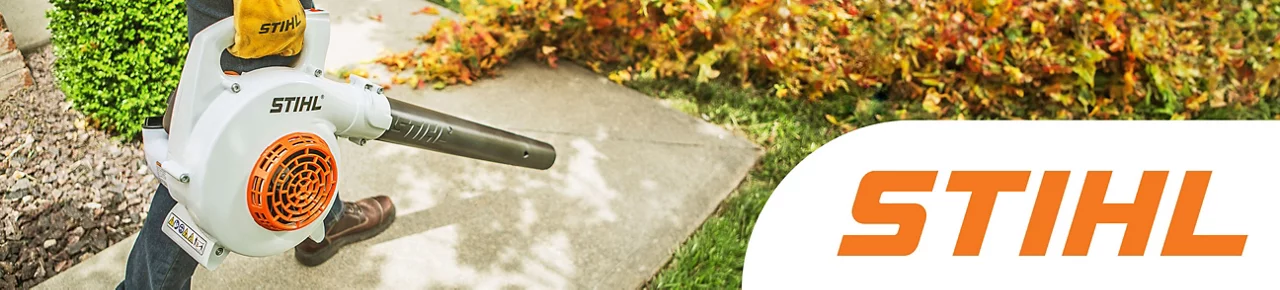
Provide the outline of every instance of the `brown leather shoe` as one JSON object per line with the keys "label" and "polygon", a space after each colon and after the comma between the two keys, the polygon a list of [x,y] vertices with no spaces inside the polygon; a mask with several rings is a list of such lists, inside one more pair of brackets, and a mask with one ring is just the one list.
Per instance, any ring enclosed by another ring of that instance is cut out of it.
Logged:
{"label": "brown leather shoe", "polygon": [[295,247],[295,257],[298,261],[307,266],[316,266],[322,264],[336,254],[340,248],[346,245],[373,237],[386,230],[395,220],[395,208],[388,196],[378,196],[351,202],[343,201],[345,207],[338,220],[332,228],[326,230],[326,236],[320,244],[308,238]]}

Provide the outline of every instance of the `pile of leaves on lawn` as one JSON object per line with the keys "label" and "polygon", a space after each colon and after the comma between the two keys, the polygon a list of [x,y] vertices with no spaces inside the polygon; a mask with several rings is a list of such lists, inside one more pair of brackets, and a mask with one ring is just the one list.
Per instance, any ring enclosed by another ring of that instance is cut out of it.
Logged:
{"label": "pile of leaves on lawn", "polygon": [[[718,80],[768,90],[777,97],[818,99],[837,94],[857,93],[886,100],[904,114],[908,111],[924,111],[924,118],[953,119],[1094,119],[1280,118],[1266,102],[1279,96],[1280,61],[1280,0],[1217,1],[1103,0],[735,0],[452,0],[445,2],[465,17],[460,20],[442,20],[421,38],[433,44],[427,49],[384,56],[379,62],[394,71],[413,74],[392,79],[392,83],[439,88],[495,75],[510,58],[531,54],[553,66],[561,59],[586,65],[620,83],[656,79]],[[848,120],[830,119],[837,124]]]}

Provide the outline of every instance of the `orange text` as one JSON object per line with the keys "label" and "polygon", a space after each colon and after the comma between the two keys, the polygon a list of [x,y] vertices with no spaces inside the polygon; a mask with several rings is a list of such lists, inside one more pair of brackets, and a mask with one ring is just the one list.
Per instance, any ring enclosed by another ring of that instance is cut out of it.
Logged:
{"label": "orange text", "polygon": [[[900,227],[896,235],[844,235],[838,250],[838,256],[903,256],[912,254],[918,246],[927,216],[923,205],[908,203],[888,204],[879,202],[884,192],[929,192],[933,190],[938,171],[872,171],[862,178],[852,208],[852,218],[862,224],[895,224]],[[1144,256],[1168,175],[1167,171],[1144,171],[1133,203],[1103,203],[1112,175],[1110,171],[1089,171],[1086,176],[1062,254],[1066,256],[1084,256],[1088,254],[1096,226],[1105,223],[1126,225],[1119,252],[1120,256]],[[979,254],[998,194],[1026,194],[1031,171],[956,171],[951,173],[945,191],[971,193],[964,219],[953,252],[953,256],[975,256]],[[1190,171],[1185,174],[1160,256],[1241,256],[1247,235],[1198,235],[1194,233],[1211,175],[1211,171]],[[1070,171],[1050,171],[1044,173],[1021,248],[1021,256],[1044,256],[1059,213]]]}

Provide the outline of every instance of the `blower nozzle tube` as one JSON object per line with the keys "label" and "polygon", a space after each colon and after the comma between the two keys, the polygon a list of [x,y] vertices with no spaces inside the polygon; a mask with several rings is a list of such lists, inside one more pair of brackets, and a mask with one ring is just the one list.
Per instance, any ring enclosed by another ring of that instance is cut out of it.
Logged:
{"label": "blower nozzle tube", "polygon": [[552,166],[556,158],[555,149],[548,143],[425,108],[387,97],[390,104],[392,120],[390,128],[375,140],[454,155],[515,166],[544,170]]}

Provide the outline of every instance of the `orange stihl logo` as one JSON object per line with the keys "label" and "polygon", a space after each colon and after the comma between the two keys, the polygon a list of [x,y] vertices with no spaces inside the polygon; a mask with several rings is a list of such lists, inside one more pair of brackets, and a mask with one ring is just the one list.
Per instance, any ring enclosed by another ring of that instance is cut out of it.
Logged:
{"label": "orange stihl logo", "polygon": [[[852,208],[852,219],[864,224],[898,224],[899,229],[896,235],[844,235],[838,250],[838,256],[903,256],[912,254],[918,246],[926,220],[926,212],[923,206],[909,203],[889,204],[879,202],[884,192],[932,192],[938,171],[872,171],[862,177]],[[1134,203],[1103,203],[1111,178],[1111,171],[1089,171],[1086,176],[1063,250],[1062,256],[1087,256],[1097,224],[1117,223],[1126,225],[1118,256],[1141,256],[1145,254],[1169,171],[1147,171],[1142,174]],[[977,256],[982,245],[998,193],[1005,194],[1026,194],[1031,171],[953,171],[945,185],[948,192],[972,193],[955,245],[953,256]],[[1185,174],[1160,256],[1241,256],[1246,242],[1247,235],[1198,235],[1194,233],[1211,175],[1211,171],[1189,171]],[[1050,171],[1044,173],[1021,246],[1020,256],[1045,256],[1058,215],[1070,172]]]}

